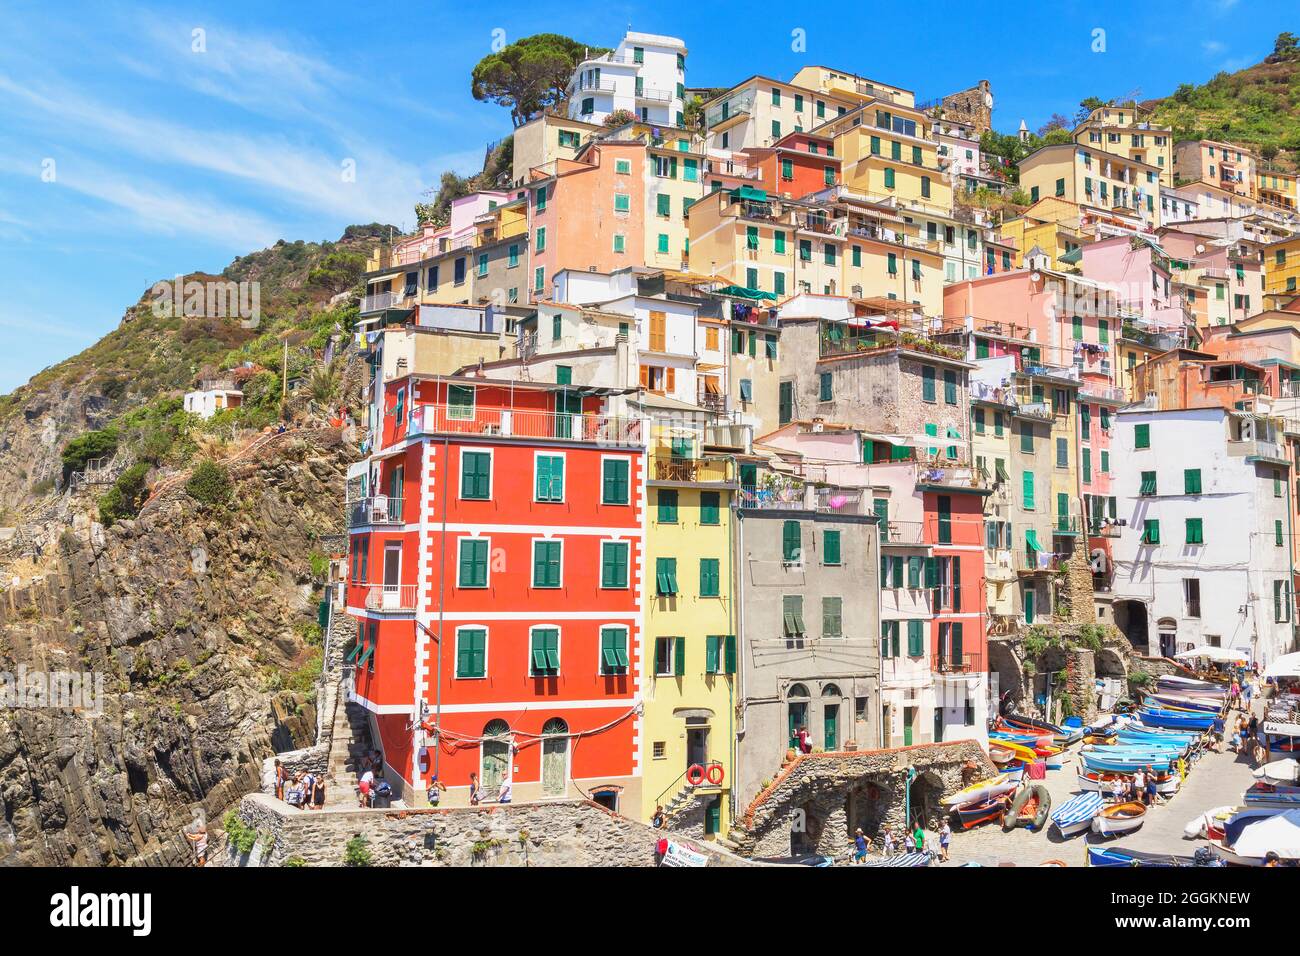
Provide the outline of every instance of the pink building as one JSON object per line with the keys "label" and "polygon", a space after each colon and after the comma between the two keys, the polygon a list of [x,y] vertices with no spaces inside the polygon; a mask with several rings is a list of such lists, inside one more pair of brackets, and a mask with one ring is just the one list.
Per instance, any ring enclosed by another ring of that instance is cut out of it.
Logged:
{"label": "pink building", "polygon": [[1109,237],[1083,246],[1081,264],[1083,277],[1113,288],[1123,317],[1140,318],[1145,330],[1168,331],[1182,330],[1189,320],[1182,293],[1178,288],[1170,257],[1152,237],[1141,235]]}

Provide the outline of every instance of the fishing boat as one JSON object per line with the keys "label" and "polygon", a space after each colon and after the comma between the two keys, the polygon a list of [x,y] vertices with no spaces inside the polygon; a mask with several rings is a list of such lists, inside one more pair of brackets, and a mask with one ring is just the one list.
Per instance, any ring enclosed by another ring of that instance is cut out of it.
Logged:
{"label": "fishing boat", "polygon": [[1085,747],[1080,754],[1080,762],[1086,770],[1130,774],[1149,768],[1159,774],[1168,773],[1173,763],[1181,756],[1180,752],[1167,750],[1145,749],[1131,749],[1119,746],[1094,748]]}
{"label": "fishing boat", "polygon": [[1005,793],[979,802],[958,807],[955,811],[963,829],[970,829],[981,824],[1000,818],[1006,808],[1009,795]]}
{"label": "fishing boat", "polygon": [[1263,783],[1274,785],[1288,786],[1300,784],[1300,762],[1293,758],[1286,758],[1281,760],[1270,762],[1254,770],[1253,774],[1257,780]]}
{"label": "fishing boat", "polygon": [[1018,759],[1010,764],[1004,765],[1000,768],[1005,778],[1009,781],[1018,784],[1023,781],[1026,765],[1024,761]]}
{"label": "fishing boat", "polygon": [[1000,768],[1018,758],[1015,751],[991,742],[989,746],[989,756],[992,762]]}
{"label": "fishing boat", "polygon": [[1251,807],[1300,808],[1300,787],[1292,786],[1281,786],[1262,783],[1255,783],[1245,791],[1243,798],[1245,805]]}
{"label": "fishing boat", "polygon": [[1007,830],[1020,826],[1026,826],[1038,831],[1047,823],[1051,804],[1050,794],[1045,786],[1034,784],[1019,790],[1011,800],[1003,817],[1003,827]]}
{"label": "fishing boat", "polygon": [[940,800],[943,805],[951,808],[967,805],[991,798],[1015,790],[1018,785],[1018,781],[1009,780],[1006,775],[1001,774],[996,777],[974,783]]}
{"label": "fishing boat", "polygon": [[1089,846],[1087,860],[1089,866],[1100,867],[1153,867],[1194,866],[1198,865],[1193,857],[1180,855],[1151,853],[1114,847]]}
{"label": "fishing boat", "polygon": [[1212,698],[1200,698],[1184,695],[1155,692],[1147,694],[1144,701],[1147,705],[1175,710],[1184,710],[1217,714],[1222,710],[1223,702]]}
{"label": "fishing boat", "polygon": [[[1081,770],[1077,774],[1077,783],[1081,790],[1094,791],[1109,795],[1115,779],[1124,780],[1126,787],[1132,775],[1128,773],[1098,772]],[[1177,773],[1157,775],[1157,792],[1165,796],[1176,794],[1181,784],[1181,779]]]}
{"label": "fishing boat", "polygon": [[1126,802],[1104,807],[1092,821],[1091,826],[1094,831],[1103,836],[1112,836],[1133,831],[1142,826],[1147,809],[1144,804],[1137,802]]}
{"label": "fishing boat", "polygon": [[1137,713],[1143,724],[1151,726],[1178,729],[1208,730],[1214,724],[1215,715],[1143,706]]}
{"label": "fishing boat", "polygon": [[1210,830],[1215,828],[1222,830],[1224,822],[1240,809],[1235,805],[1228,805],[1215,808],[1204,812],[1195,817],[1184,827],[1183,834],[1185,839],[1198,839],[1205,838]]}
{"label": "fishing boat", "polygon": [[1063,727],[1048,722],[1020,715],[1008,715],[1000,719],[1011,728],[1020,728],[1029,732],[1044,732],[1050,735],[1054,744],[1061,745],[1067,745],[1077,741],[1083,737],[1084,729],[1080,726]]}
{"label": "fishing boat", "polygon": [[1038,759],[1038,755],[1033,747],[1029,747],[1003,739],[995,739],[991,733],[990,743],[1002,749],[1011,751],[1015,758],[1025,763],[1031,763]]}
{"label": "fishing boat", "polygon": [[1047,755],[1044,759],[1045,765],[1047,770],[1061,770],[1067,755],[1064,750],[1059,750],[1054,753]]}
{"label": "fishing boat", "polygon": [[1300,808],[1283,810],[1261,809],[1241,810],[1227,820],[1221,830],[1212,828],[1208,835],[1212,852],[1229,864],[1252,866],[1263,866],[1267,853],[1272,852],[1282,859],[1300,859]]}
{"label": "fishing boat", "polygon": [[1063,837],[1070,837],[1087,831],[1091,826],[1091,822],[1104,805],[1103,796],[1096,792],[1086,791],[1073,797],[1060,806],[1051,815],[1051,819]]}

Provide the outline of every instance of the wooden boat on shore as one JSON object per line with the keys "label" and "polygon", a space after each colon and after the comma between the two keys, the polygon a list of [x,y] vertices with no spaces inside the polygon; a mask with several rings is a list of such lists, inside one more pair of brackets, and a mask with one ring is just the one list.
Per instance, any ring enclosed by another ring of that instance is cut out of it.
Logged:
{"label": "wooden boat on shore", "polygon": [[1101,867],[1154,867],[1193,866],[1198,865],[1193,857],[1181,855],[1152,853],[1116,847],[1088,846],[1088,866]]}
{"label": "wooden boat on shore", "polygon": [[1300,859],[1300,809],[1284,809],[1250,808],[1239,811],[1226,821],[1221,828],[1211,827],[1207,835],[1213,852],[1227,863],[1248,866],[1263,866],[1267,852],[1274,852],[1282,859]]}
{"label": "wooden boat on shore", "polygon": [[[1130,782],[1133,774],[1127,773],[1089,771],[1081,768],[1077,773],[1078,789],[1099,792],[1108,796],[1116,779],[1122,780],[1126,787]],[[1157,793],[1167,796],[1177,793],[1182,781],[1177,773],[1157,775]]]}
{"label": "wooden boat on shore", "polygon": [[1019,782],[1008,779],[1006,775],[1000,775],[993,778],[974,783],[942,799],[941,804],[950,808],[973,804],[1015,790]]}
{"label": "wooden boat on shore", "polygon": [[1092,830],[1103,836],[1113,836],[1133,831],[1140,827],[1144,821],[1147,809],[1144,804],[1137,802],[1126,802],[1104,807],[1092,821]]}
{"label": "wooden boat on shore", "polygon": [[1083,833],[1090,829],[1092,821],[1104,806],[1104,801],[1101,793],[1086,791],[1073,797],[1060,806],[1051,816],[1052,823],[1056,825],[1058,831],[1064,838]]}
{"label": "wooden boat on shore", "polygon": [[1000,745],[994,742],[990,742],[989,749],[989,756],[992,762],[1000,768],[1018,758],[1016,752],[1008,748]]}
{"label": "wooden boat on shore", "polygon": [[962,829],[970,829],[981,824],[1002,818],[1007,805],[1010,794],[1004,793],[979,802],[957,807],[956,812]]}
{"label": "wooden boat on shore", "polygon": [[1263,783],[1255,783],[1244,792],[1243,799],[1246,807],[1268,807],[1285,809],[1300,808],[1300,787],[1281,785],[1274,785]]}

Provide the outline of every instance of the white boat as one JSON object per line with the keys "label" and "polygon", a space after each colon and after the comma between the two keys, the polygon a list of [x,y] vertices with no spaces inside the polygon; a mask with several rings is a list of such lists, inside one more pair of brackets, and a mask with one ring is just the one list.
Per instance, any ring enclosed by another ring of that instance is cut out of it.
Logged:
{"label": "white boat", "polygon": [[985,801],[991,798],[1016,789],[1019,784],[1018,779],[1014,780],[1007,774],[1002,774],[990,779],[977,782],[942,799],[941,803],[945,806],[954,807]]}
{"label": "white boat", "polygon": [[1052,821],[1056,826],[1059,833],[1065,838],[1087,831],[1091,826],[1093,820],[1104,806],[1102,794],[1094,792],[1084,792],[1073,797],[1060,806],[1051,816]]}
{"label": "white boat", "polygon": [[1092,830],[1103,836],[1111,836],[1133,831],[1140,827],[1144,821],[1147,807],[1139,802],[1126,802],[1104,807],[1091,822]]}
{"label": "white boat", "polygon": [[1183,832],[1186,839],[1197,839],[1204,838],[1210,828],[1215,827],[1221,829],[1225,821],[1239,809],[1236,805],[1225,805],[1205,812],[1192,819],[1185,827]]}
{"label": "white boat", "polygon": [[1222,829],[1211,832],[1210,841],[1211,850],[1227,863],[1250,866],[1263,866],[1268,852],[1276,853],[1280,859],[1300,859],[1300,809],[1280,810],[1242,810],[1226,821]]}
{"label": "white boat", "polygon": [[[1132,775],[1106,771],[1099,774],[1095,772],[1089,772],[1080,767],[1077,771],[1077,785],[1080,790],[1100,792],[1108,797],[1112,792],[1112,781],[1115,776],[1122,776],[1126,778]],[[1165,778],[1158,779],[1157,791],[1160,795],[1169,796],[1177,793],[1181,784],[1181,777],[1176,773],[1172,773]]]}
{"label": "white boat", "polygon": [[1300,779],[1300,763],[1294,758],[1285,758],[1280,760],[1270,762],[1254,770],[1253,775],[1259,782],[1277,786],[1295,786]]}

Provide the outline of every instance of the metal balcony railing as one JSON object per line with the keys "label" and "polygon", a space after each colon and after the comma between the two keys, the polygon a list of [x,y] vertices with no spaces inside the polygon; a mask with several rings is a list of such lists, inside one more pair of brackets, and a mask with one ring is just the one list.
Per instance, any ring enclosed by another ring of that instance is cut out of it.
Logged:
{"label": "metal balcony railing", "polygon": [[660,457],[654,460],[654,475],[656,480],[665,481],[694,482],[725,482],[728,476],[728,463],[721,459],[700,459]]}
{"label": "metal balcony railing", "polygon": [[389,292],[364,296],[360,310],[362,314],[379,311],[397,306],[403,298],[401,294]]}
{"label": "metal balcony railing", "polygon": [[402,584],[378,584],[368,586],[365,599],[365,606],[367,610],[386,612],[414,612],[416,608],[417,594],[417,586]]}
{"label": "metal balcony railing", "polygon": [[941,654],[934,660],[934,670],[939,673],[950,674],[963,674],[979,672],[981,664],[980,654],[963,654],[958,655],[946,654]]}
{"label": "metal balcony railing", "polygon": [[886,545],[905,546],[919,546],[924,544],[924,522],[888,520],[880,525],[881,533],[881,543]]}
{"label": "metal balcony railing", "polygon": [[349,528],[377,525],[391,525],[404,523],[403,512],[404,498],[379,495],[347,501]]}
{"label": "metal balcony railing", "polygon": [[412,417],[411,430],[419,434],[493,436],[507,438],[558,439],[602,445],[629,447],[644,447],[648,430],[646,422],[643,418],[626,418],[586,412],[560,413],[513,409],[467,407],[431,404],[420,406]]}

